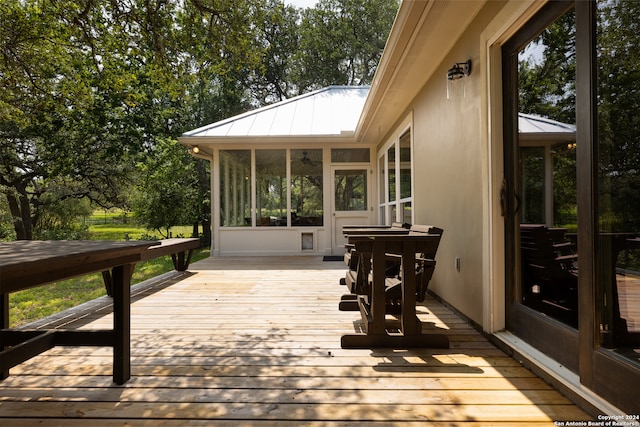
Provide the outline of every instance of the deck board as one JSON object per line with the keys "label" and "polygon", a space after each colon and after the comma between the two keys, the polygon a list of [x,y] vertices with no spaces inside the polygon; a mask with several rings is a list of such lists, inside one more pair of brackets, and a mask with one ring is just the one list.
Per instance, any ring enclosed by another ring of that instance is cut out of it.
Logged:
{"label": "deck board", "polygon": [[[112,354],[110,348],[57,347],[12,369],[11,376],[0,384],[0,424],[19,427],[29,425],[99,425],[182,426],[187,425],[330,426],[361,425],[444,426],[467,425],[484,426],[553,425],[554,420],[588,420],[592,418],[557,391],[488,342],[483,336],[432,297],[418,310],[420,318],[447,335],[452,343],[450,349],[389,349],[345,350],[340,347],[340,336],[361,329],[359,312],[340,312],[337,308],[340,295],[346,290],[337,282],[344,273],[344,265],[338,262],[322,262],[320,257],[292,258],[213,258],[193,264],[189,272],[168,274],[134,287],[132,310],[132,379],[118,387],[111,379]],[[102,328],[112,323],[108,299],[103,299],[35,323],[34,327],[73,326],[80,328]],[[74,323],[70,319],[81,314],[83,319]]]}

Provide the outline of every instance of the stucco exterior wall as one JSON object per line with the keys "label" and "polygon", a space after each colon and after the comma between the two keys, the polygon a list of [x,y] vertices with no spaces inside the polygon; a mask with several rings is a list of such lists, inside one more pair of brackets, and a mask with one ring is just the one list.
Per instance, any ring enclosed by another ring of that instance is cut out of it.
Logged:
{"label": "stucco exterior wall", "polygon": [[[413,110],[414,154],[414,191],[415,223],[437,225],[445,230],[437,258],[437,266],[430,287],[438,295],[478,324],[483,324],[483,295],[483,286],[487,276],[485,259],[486,235],[483,231],[487,222],[485,205],[490,202],[487,189],[488,159],[487,139],[484,130],[482,112],[483,107],[480,34],[502,6],[502,2],[489,2],[481,11],[410,105],[408,110]],[[447,99],[446,72],[455,62],[463,62],[472,59],[472,71],[470,76],[464,78],[465,94],[463,98]],[[455,266],[459,258],[459,271]]]}

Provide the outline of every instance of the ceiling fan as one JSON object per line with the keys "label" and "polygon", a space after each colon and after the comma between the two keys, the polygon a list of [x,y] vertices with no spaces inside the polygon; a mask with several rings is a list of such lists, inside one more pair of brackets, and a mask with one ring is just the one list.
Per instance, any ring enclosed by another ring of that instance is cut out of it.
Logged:
{"label": "ceiling fan", "polygon": [[303,151],[303,155],[301,159],[300,160],[303,164],[312,166],[313,165],[314,165],[318,162],[316,162],[310,158],[309,159],[308,153],[307,151]]}

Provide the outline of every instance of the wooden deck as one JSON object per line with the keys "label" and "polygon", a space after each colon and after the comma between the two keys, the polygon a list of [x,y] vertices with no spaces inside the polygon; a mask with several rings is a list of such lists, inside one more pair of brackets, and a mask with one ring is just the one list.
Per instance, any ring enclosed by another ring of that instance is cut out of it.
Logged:
{"label": "wooden deck", "polygon": [[[359,312],[338,312],[338,301],[345,288],[338,283],[346,268],[341,262],[323,262],[320,257],[292,258],[212,258],[193,264],[189,273],[172,272],[137,286],[132,295],[132,378],[121,387],[112,383],[111,348],[58,347],[12,369],[10,377],[0,383],[0,426],[105,426],[128,425],[159,426],[298,426],[391,425],[452,426],[531,426],[554,425],[553,420],[588,420],[592,418],[536,376],[489,343],[480,334],[444,306],[429,298],[419,317],[445,330],[451,340],[451,349],[377,350],[341,350],[340,335],[360,330]],[[112,322],[108,298],[104,297],[74,310],[88,314],[74,325],[84,328],[106,327]],[[62,315],[39,323],[69,326],[68,317]]]}

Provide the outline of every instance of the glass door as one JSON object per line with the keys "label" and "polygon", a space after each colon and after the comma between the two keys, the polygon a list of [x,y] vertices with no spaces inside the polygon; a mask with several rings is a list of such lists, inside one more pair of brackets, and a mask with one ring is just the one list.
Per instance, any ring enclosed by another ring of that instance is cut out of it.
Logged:
{"label": "glass door", "polygon": [[[504,166],[505,176],[501,198],[505,224],[505,261],[507,328],[527,342],[579,375],[582,384],[628,414],[637,414],[638,398],[632,391],[640,384],[640,171],[640,85],[638,46],[640,42],[640,2],[633,0],[593,0],[576,2],[550,2],[503,46]],[[540,235],[545,235],[549,254],[565,266],[553,275],[544,262],[545,255],[540,249]],[[548,142],[538,143],[532,128],[546,130]],[[572,142],[562,128],[575,122],[575,138]]]}
{"label": "glass door", "polygon": [[505,119],[505,178],[502,197],[506,228],[507,266],[507,328],[574,371],[578,371],[578,299],[577,238],[578,228],[577,215],[575,85],[575,15],[571,3],[552,3],[503,46],[503,68]]}
{"label": "glass door", "polygon": [[595,56],[591,61],[596,63],[595,107],[597,111],[591,116],[595,119],[593,149],[596,158],[593,175],[597,184],[595,191],[595,253],[596,277],[595,296],[596,316],[594,323],[598,338],[593,346],[593,370],[585,370],[592,378],[594,387],[609,392],[612,402],[638,415],[638,399],[628,395],[628,390],[640,384],[640,82],[638,47],[640,43],[640,3],[636,0],[598,0],[592,7],[592,24],[595,28]]}

